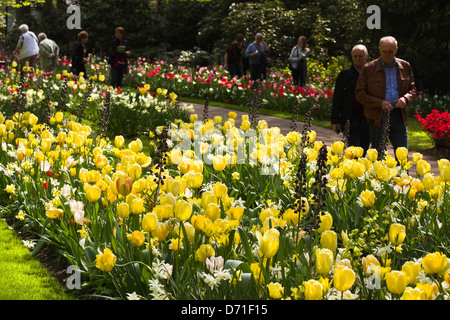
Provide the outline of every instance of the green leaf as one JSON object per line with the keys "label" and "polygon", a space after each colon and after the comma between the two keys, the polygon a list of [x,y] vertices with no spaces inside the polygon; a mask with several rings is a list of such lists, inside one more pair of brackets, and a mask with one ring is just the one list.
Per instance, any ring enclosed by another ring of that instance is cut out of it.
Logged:
{"label": "green leaf", "polygon": [[251,248],[249,244],[247,235],[246,233],[241,227],[237,227],[236,229],[238,232],[247,257],[248,261],[250,264],[253,263],[253,256]]}

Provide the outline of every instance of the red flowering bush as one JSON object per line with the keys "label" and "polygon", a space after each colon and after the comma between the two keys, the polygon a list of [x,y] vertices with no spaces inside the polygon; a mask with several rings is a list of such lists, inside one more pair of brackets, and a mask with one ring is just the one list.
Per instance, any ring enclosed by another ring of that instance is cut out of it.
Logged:
{"label": "red flowering bush", "polygon": [[417,113],[414,115],[420,123],[423,129],[430,133],[434,142],[436,148],[445,148],[450,147],[450,113],[446,111],[441,113],[437,110],[433,109],[431,113],[424,118],[423,118]]}

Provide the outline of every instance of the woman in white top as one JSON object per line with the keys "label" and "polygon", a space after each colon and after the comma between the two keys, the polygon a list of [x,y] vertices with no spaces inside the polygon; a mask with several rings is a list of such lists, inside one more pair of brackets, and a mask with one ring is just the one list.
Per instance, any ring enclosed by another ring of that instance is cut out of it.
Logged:
{"label": "woman in white top", "polygon": [[20,60],[21,65],[24,66],[28,61],[29,66],[34,66],[37,57],[39,53],[39,43],[38,39],[34,33],[28,30],[28,27],[25,23],[18,27],[21,34],[19,38],[17,46],[13,54],[19,54]]}
{"label": "woman in white top", "polygon": [[292,48],[291,53],[289,59],[292,65],[292,76],[294,85],[299,85],[303,88],[306,84],[307,66],[307,56],[309,55],[310,51],[307,45],[306,36],[300,36],[297,45]]}

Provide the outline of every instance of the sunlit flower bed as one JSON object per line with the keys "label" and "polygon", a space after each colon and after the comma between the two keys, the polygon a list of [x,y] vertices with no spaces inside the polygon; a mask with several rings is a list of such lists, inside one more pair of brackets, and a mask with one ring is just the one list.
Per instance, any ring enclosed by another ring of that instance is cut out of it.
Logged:
{"label": "sunlit flower bed", "polygon": [[134,135],[146,132],[159,125],[167,125],[175,118],[187,119],[187,112],[191,111],[187,105],[178,106],[176,93],[160,87],[152,87],[147,83],[142,83],[133,87],[119,88],[115,89],[106,84],[108,73],[104,64],[93,60],[87,75],[82,73],[78,76],[73,75],[68,69],[66,61],[62,60],[61,69],[54,73],[45,73],[38,69],[25,67],[21,71],[17,62],[13,61],[10,66],[0,69],[0,110],[5,114],[11,115],[17,112],[31,112],[44,122],[55,122],[51,115],[58,111],[66,112],[76,116],[79,121],[87,120],[112,134]]}
{"label": "sunlit flower bed", "polygon": [[[430,174],[430,165],[417,153],[408,161],[406,149],[399,149],[396,160],[388,155],[380,162],[375,150],[370,150],[364,158],[361,148],[347,147],[341,141],[328,146],[316,140],[315,132],[306,130],[282,135],[279,129],[261,121],[253,124],[245,115],[239,129],[235,125],[236,114],[230,113],[228,119],[202,120],[193,114],[187,122],[178,120],[149,132],[151,143],[157,147],[153,156],[143,153],[143,142],[138,137],[127,143],[120,134],[110,140],[97,134],[88,126],[67,118],[58,112],[52,115],[53,122],[45,126],[33,113],[17,113],[10,117],[0,117],[1,159],[0,190],[8,196],[17,224],[36,234],[34,254],[45,244],[50,245],[81,273],[81,283],[67,281],[68,286],[81,294],[127,299],[383,299],[448,299],[450,282],[449,201],[450,162],[444,158],[439,161],[440,177]],[[407,169],[416,166],[417,176],[409,176]]]}

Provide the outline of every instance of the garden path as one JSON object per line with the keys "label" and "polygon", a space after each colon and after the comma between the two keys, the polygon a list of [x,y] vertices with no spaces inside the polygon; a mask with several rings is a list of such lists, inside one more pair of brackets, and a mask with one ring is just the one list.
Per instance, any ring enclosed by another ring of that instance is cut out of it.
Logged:
{"label": "garden path", "polygon": [[[343,139],[342,134],[337,135],[333,130],[317,126],[311,125],[311,130],[316,131],[316,140],[321,141],[329,147],[335,141]],[[237,116],[235,123],[238,128],[241,124],[241,115],[248,115],[248,112],[246,112],[219,107],[209,106],[208,107],[208,118],[212,119],[216,116],[221,116],[226,120],[230,111],[235,112]],[[270,128],[271,127],[279,127],[282,134],[287,134],[291,129],[291,120],[272,116],[263,115],[259,115],[258,120],[266,120]],[[423,160],[426,160],[431,166],[431,172],[436,176],[440,176],[440,172],[438,166],[437,159],[431,155],[423,154]],[[193,113],[197,114],[199,120],[203,119],[204,105],[192,103],[187,103],[188,105],[192,105],[194,109]],[[409,175],[416,178],[416,172],[414,164],[409,171]],[[393,156],[394,154],[392,146],[388,145],[388,153]],[[299,122],[297,125],[298,130],[301,131],[303,127],[303,123]],[[409,155],[408,157],[411,162],[412,154],[416,151],[409,151]]]}

